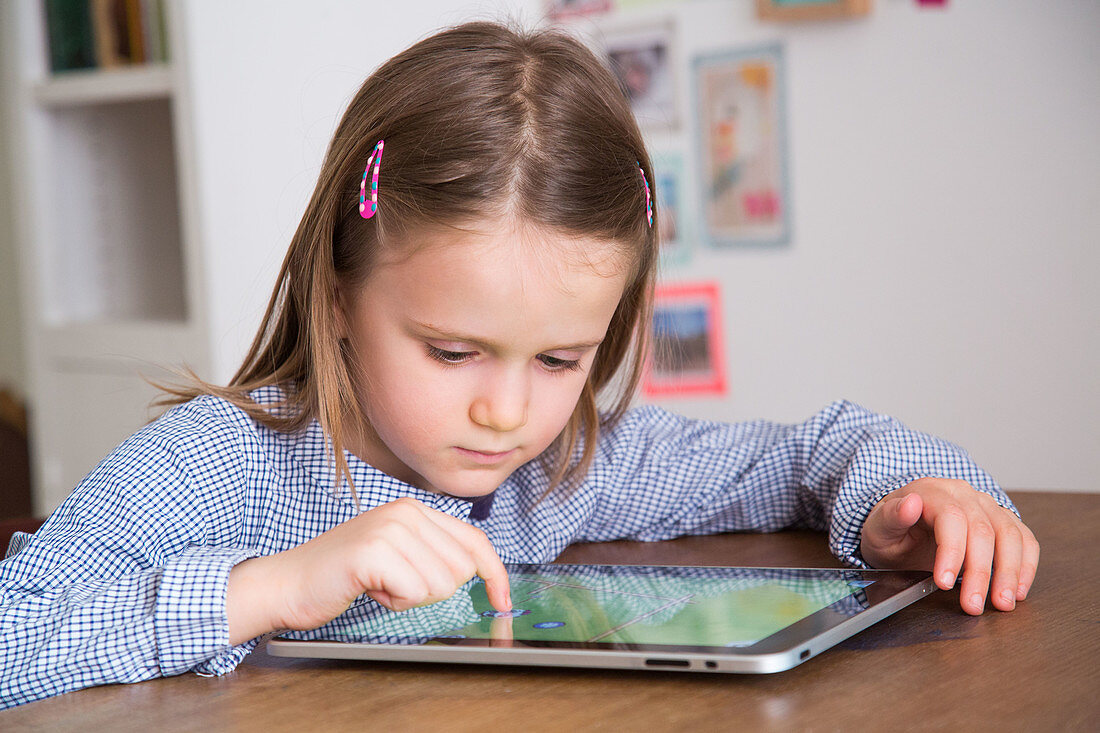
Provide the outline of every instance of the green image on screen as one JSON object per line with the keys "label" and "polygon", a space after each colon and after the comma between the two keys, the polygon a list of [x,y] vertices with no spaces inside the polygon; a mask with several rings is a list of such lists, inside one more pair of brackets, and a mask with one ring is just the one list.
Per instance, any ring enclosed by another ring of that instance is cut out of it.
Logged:
{"label": "green image on screen", "polygon": [[375,615],[342,635],[373,639],[418,637],[421,643],[458,638],[477,639],[508,638],[519,640],[734,647],[754,644],[793,623],[858,592],[866,583],[831,574],[818,575],[773,569],[769,575],[722,573],[732,569],[674,568],[660,570],[622,566],[561,566],[551,569],[526,570],[520,565],[509,571],[513,612],[504,618],[491,607],[481,578],[472,579],[449,600],[406,612]]}

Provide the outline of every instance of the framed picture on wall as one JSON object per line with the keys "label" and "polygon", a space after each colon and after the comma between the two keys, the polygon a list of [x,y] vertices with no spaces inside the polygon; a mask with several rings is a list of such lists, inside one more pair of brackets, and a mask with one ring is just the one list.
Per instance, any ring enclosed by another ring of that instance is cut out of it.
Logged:
{"label": "framed picture on wall", "polygon": [[718,284],[713,282],[667,284],[657,285],[651,348],[642,379],[643,394],[650,397],[697,395],[723,395],[726,391],[726,382]]}
{"label": "framed picture on wall", "polygon": [[618,78],[630,101],[632,109],[639,124],[644,129],[673,129],[679,126],[678,99],[676,64],[675,25],[670,19],[650,24],[618,27],[601,26],[603,49],[612,70]]}
{"label": "framed picture on wall", "polygon": [[873,0],[756,0],[757,16],[763,20],[789,22],[828,20],[863,16],[870,13]]}
{"label": "framed picture on wall", "polygon": [[691,218],[685,186],[687,182],[684,170],[683,156],[678,152],[661,152],[653,155],[655,186],[658,208],[657,222],[660,240],[661,267],[682,267],[690,261],[692,252]]}
{"label": "framed picture on wall", "polygon": [[750,245],[778,246],[787,244],[790,237],[784,75],[782,46],[770,45],[697,58],[693,64],[696,90],[699,194],[706,240],[713,246]]}
{"label": "framed picture on wall", "polygon": [[544,0],[544,7],[549,18],[556,20],[561,20],[583,16],[603,14],[612,10],[613,6],[612,0]]}

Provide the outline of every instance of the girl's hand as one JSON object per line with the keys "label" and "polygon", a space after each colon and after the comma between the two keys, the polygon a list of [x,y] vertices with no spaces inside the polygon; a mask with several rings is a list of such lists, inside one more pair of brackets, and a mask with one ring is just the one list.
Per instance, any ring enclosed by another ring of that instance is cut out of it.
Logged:
{"label": "girl's hand", "polygon": [[1032,532],[1010,511],[999,506],[991,497],[976,490],[965,481],[924,477],[886,495],[871,511],[862,529],[861,552],[865,561],[873,567],[932,570],[935,582],[942,589],[951,589],[962,568],[960,602],[966,612],[975,615],[982,614],[992,575],[992,605],[1003,611],[1012,611],[1017,601],[1025,600],[1035,576],[1039,555],[1039,546]]}
{"label": "girl's hand", "polygon": [[361,514],[299,546],[278,554],[249,559],[235,566],[230,573],[227,606],[231,644],[238,644],[274,629],[313,629],[342,614],[357,597],[364,593],[395,612],[446,599],[477,573],[485,580],[490,601],[497,610],[511,610],[508,574],[485,534],[473,526],[409,498],[402,498]]}

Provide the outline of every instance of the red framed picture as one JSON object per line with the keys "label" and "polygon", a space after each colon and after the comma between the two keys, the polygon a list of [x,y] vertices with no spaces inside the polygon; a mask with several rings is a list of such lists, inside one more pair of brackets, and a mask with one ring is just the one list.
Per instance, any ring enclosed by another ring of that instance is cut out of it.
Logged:
{"label": "red framed picture", "polygon": [[722,395],[726,393],[726,384],[719,290],[718,284],[714,282],[659,284],[655,294],[653,330],[650,351],[643,377],[642,389],[645,396]]}

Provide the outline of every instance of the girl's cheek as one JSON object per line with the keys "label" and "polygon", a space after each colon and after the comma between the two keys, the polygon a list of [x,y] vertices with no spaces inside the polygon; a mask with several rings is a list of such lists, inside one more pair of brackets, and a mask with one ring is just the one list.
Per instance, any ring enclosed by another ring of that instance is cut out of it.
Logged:
{"label": "girl's cheek", "polygon": [[555,427],[554,432],[554,437],[563,429],[574,411],[579,401],[583,385],[583,378],[578,385],[570,385],[566,388],[556,391],[545,406],[552,418],[552,422]]}

